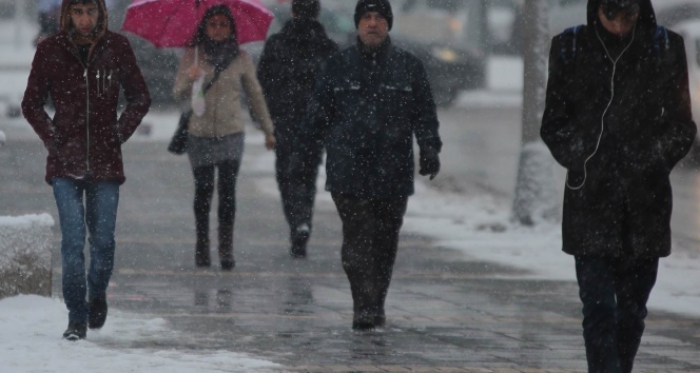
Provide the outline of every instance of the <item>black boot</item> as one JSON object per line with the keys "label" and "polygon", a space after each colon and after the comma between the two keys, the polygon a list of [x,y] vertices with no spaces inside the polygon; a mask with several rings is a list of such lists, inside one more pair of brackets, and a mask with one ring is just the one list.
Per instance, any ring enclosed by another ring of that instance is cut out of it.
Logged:
{"label": "black boot", "polygon": [[195,263],[197,267],[210,267],[211,265],[209,241],[208,238],[200,239],[198,234],[198,239],[196,244],[195,253]]}
{"label": "black boot", "polygon": [[371,285],[365,287],[360,289],[351,285],[351,289],[353,293],[353,308],[354,312],[352,329],[362,331],[373,330],[377,327],[376,323],[378,314],[375,301],[374,290]]}
{"label": "black boot", "polygon": [[69,323],[68,327],[63,334],[63,338],[70,341],[75,341],[86,338],[87,330],[87,324],[84,322],[77,322],[75,323]]}
{"label": "black boot", "polygon": [[220,262],[222,270],[231,271],[235,266],[235,262],[233,252],[233,224],[221,224],[219,227],[219,248],[218,246]]}
{"label": "black boot", "polygon": [[105,323],[107,315],[108,309],[106,297],[102,296],[102,297],[91,298],[88,305],[89,307],[89,314],[88,327],[91,329],[98,329],[102,328]]}
{"label": "black boot", "polygon": [[195,250],[195,263],[197,267],[207,267],[211,266],[210,251],[209,228],[209,217],[208,212],[206,214],[202,213],[195,213],[195,220],[196,238],[197,238]]}
{"label": "black boot", "polygon": [[376,322],[377,315],[375,310],[371,308],[365,308],[367,309],[358,310],[354,312],[352,328],[353,330],[364,331],[374,330],[377,327]]}
{"label": "black boot", "polygon": [[310,226],[305,223],[295,228],[291,235],[291,239],[292,245],[290,249],[290,256],[293,258],[305,258],[307,254],[306,249],[307,243],[309,239],[310,235]]}

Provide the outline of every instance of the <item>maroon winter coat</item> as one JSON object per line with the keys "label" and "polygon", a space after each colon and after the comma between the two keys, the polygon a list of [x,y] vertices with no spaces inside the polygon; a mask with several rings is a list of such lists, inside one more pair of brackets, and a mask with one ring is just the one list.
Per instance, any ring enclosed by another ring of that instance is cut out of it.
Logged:
{"label": "maroon winter coat", "polygon": [[[22,105],[23,114],[43,142],[48,151],[46,171],[46,181],[50,184],[53,177],[81,179],[90,174],[93,181],[125,181],[121,150],[121,145],[130,138],[148,111],[150,104],[150,96],[132,50],[126,38],[106,30],[107,16],[103,0],[99,1],[100,18],[96,40],[90,50],[87,65],[81,61],[77,46],[71,38],[72,28],[68,11],[70,0],[64,0],[62,11],[62,31],[38,44]],[[123,89],[128,105],[121,115],[117,118],[117,110],[120,87]],[[56,109],[54,117],[50,118],[44,108],[49,94]]]}

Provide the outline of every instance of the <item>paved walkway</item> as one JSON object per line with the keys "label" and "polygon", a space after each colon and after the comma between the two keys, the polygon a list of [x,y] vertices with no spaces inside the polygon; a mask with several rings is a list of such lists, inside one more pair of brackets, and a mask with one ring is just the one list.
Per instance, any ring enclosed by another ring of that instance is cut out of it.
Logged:
{"label": "paved walkway", "polygon": [[[118,257],[109,296],[111,309],[130,312],[148,317],[164,317],[183,337],[177,340],[132,342],[127,346],[160,349],[225,350],[250,353],[281,364],[284,372],[394,372],[525,373],[584,372],[586,367],[580,323],[580,306],[575,283],[507,279],[514,270],[485,263],[465,261],[462,255],[437,246],[423,237],[402,235],[394,279],[387,302],[387,329],[374,332],[351,332],[352,307],[349,287],[339,261],[340,223],[332,204],[320,202],[307,260],[293,260],[287,256],[286,230],[277,198],[261,192],[261,184],[273,182],[273,169],[255,169],[256,157],[263,153],[262,144],[248,143],[239,186],[235,241],[236,269],[231,273],[193,268],[193,219],[190,207],[193,183],[186,158],[169,155],[164,143],[130,142],[124,148],[128,181],[122,189],[118,226]],[[0,216],[47,211],[57,217],[50,189],[43,183],[44,151],[37,140],[13,141],[0,150]],[[636,372],[700,372],[700,320],[652,311],[636,366]],[[55,294],[60,294],[59,265],[56,261]]]}

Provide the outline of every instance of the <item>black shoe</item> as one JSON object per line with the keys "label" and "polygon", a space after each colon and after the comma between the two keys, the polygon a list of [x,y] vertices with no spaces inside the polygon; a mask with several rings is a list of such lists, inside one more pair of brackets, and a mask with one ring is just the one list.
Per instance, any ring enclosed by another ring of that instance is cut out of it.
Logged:
{"label": "black shoe", "polygon": [[86,338],[87,328],[87,324],[83,322],[77,323],[69,323],[68,327],[63,334],[63,338],[69,341],[75,341]]}
{"label": "black shoe", "polygon": [[196,267],[210,267],[211,265],[210,253],[209,244],[208,240],[201,240],[203,241],[198,240],[195,249],[195,263]]}
{"label": "black shoe", "polygon": [[306,250],[306,246],[304,245],[299,245],[293,244],[290,249],[290,256],[293,258],[297,259],[301,259],[306,258],[307,255]]}
{"label": "black shoe", "polygon": [[291,242],[292,240],[292,245],[290,249],[290,256],[293,258],[305,258],[307,254],[306,250],[306,246],[310,236],[310,228],[308,224],[302,224],[293,232]]}
{"label": "black shoe", "polygon": [[196,267],[201,267],[199,268],[206,267],[210,267],[211,265],[211,261],[209,256],[208,255],[201,252],[196,252],[195,255],[195,263]]}
{"label": "black shoe", "polygon": [[371,312],[362,312],[354,314],[353,320],[352,329],[359,331],[370,331],[376,329],[375,321],[376,315]]}
{"label": "black shoe", "polygon": [[220,266],[221,264],[221,269],[227,271],[232,271],[235,266],[235,260],[231,259],[230,260],[224,259],[225,260],[221,260]]}
{"label": "black shoe", "polygon": [[98,329],[102,328],[105,323],[107,317],[108,309],[107,302],[105,297],[99,297],[90,299],[89,304],[89,314],[88,327],[91,329]]}

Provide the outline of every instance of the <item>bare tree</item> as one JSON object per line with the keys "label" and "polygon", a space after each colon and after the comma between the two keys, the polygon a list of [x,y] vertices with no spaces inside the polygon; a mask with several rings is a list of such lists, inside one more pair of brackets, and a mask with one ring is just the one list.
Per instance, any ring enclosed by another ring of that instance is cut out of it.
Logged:
{"label": "bare tree", "polygon": [[538,221],[556,219],[558,208],[553,170],[554,162],[547,148],[540,138],[539,131],[544,110],[547,74],[547,62],[549,42],[548,11],[548,0],[525,0],[523,10],[523,24],[524,40],[523,44],[524,74],[523,108],[522,117],[522,145],[513,208],[513,220],[524,225],[535,225]]}

